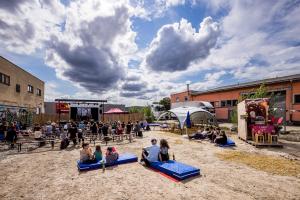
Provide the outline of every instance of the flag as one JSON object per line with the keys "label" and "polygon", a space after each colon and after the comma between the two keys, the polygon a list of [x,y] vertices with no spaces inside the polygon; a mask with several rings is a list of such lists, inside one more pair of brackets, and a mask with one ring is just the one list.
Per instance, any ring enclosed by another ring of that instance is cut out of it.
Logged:
{"label": "flag", "polygon": [[191,121],[189,111],[187,113],[186,122],[186,126],[187,128],[191,128]]}

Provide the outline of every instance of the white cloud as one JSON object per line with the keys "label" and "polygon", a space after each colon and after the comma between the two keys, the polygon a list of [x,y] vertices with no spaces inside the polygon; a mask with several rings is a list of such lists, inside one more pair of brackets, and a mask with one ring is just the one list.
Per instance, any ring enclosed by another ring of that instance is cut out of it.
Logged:
{"label": "white cloud", "polygon": [[165,25],[158,30],[157,36],[153,39],[151,43],[148,51],[146,55],[145,62],[147,66],[153,70],[162,71],[169,71],[169,72],[186,70],[193,61],[201,59],[205,59],[209,54],[211,48],[215,46],[217,39],[220,33],[218,23],[214,22],[211,17],[207,17],[201,22],[199,30],[197,31],[193,28],[191,24],[187,20],[183,19],[178,23],[171,24]]}

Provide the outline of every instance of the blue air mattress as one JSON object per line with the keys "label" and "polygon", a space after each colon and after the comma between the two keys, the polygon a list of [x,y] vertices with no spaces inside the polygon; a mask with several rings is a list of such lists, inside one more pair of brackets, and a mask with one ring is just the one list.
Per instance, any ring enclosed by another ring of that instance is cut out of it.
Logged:
{"label": "blue air mattress", "polygon": [[196,168],[192,166],[181,163],[176,161],[171,160],[167,162],[151,162],[150,167],[151,167],[157,170],[174,178],[178,180],[182,180],[195,176],[200,175],[200,169]]}
{"label": "blue air mattress", "polygon": [[[105,163],[105,167],[113,166],[116,165],[129,163],[133,162],[137,162],[138,161],[138,157],[136,155],[128,153],[124,153],[126,154],[121,154],[116,162],[112,163]],[[96,162],[96,163],[89,164],[81,163],[78,159],[77,164],[78,170],[82,171],[87,170],[98,169],[102,168],[102,164],[101,161]]]}
{"label": "blue air mattress", "polygon": [[227,138],[227,143],[225,145],[219,144],[218,145],[218,146],[223,147],[230,147],[235,146],[235,142],[229,138]]}

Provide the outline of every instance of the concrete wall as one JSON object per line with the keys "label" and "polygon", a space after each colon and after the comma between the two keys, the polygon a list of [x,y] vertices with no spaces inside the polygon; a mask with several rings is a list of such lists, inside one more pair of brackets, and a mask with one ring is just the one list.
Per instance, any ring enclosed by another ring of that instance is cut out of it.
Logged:
{"label": "concrete wall", "polygon": [[[29,73],[17,66],[0,56],[0,72],[10,77],[10,85],[7,85],[0,83],[0,104],[5,105],[30,108],[36,110],[37,107],[41,109],[42,113],[44,109],[44,82]],[[27,90],[28,85],[32,85],[34,89],[33,93],[29,93]],[[16,84],[20,84],[20,93],[16,92]],[[37,96],[37,88],[41,89],[41,96]]]}

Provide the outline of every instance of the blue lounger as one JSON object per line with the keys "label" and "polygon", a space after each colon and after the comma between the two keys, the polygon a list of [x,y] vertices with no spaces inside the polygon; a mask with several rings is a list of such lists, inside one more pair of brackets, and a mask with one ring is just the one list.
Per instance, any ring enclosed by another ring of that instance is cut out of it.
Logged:
{"label": "blue lounger", "polygon": [[227,143],[225,145],[219,144],[218,145],[218,146],[223,147],[230,147],[235,146],[235,142],[229,138],[227,138]]}
{"label": "blue lounger", "polygon": [[176,161],[170,160],[167,162],[151,162],[150,167],[157,170],[174,178],[178,180],[182,180],[195,176],[200,175],[200,169],[196,168],[192,166],[181,163]]}
{"label": "blue lounger", "polygon": [[[126,154],[121,154],[116,162],[112,163],[109,164],[105,163],[105,167],[113,166],[116,165],[129,163],[133,162],[137,162],[138,161],[138,157],[136,155],[128,153],[124,153]],[[102,164],[101,161],[99,161],[96,163],[88,164],[80,163],[79,159],[77,162],[77,166],[79,171],[89,170],[98,169],[102,168]]]}

